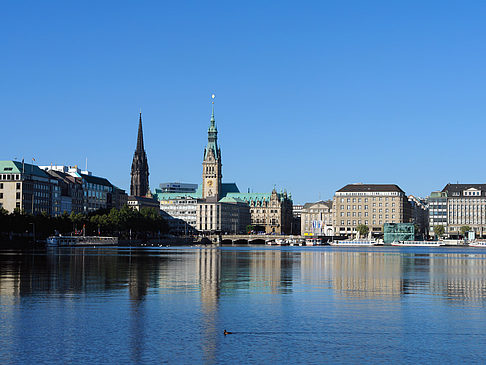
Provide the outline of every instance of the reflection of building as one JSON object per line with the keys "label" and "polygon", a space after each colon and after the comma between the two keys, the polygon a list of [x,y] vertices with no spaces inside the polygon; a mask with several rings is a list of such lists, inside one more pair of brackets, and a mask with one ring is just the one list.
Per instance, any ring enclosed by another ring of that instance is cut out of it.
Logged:
{"label": "reflection of building", "polygon": [[433,192],[428,199],[429,209],[429,234],[433,235],[433,229],[435,225],[443,225],[445,229],[445,233],[449,235],[456,236],[461,235],[460,230],[462,226],[468,226],[480,237],[486,236],[486,184],[447,184],[441,192]]}
{"label": "reflection of building", "polygon": [[332,201],[321,201],[314,203],[306,203],[301,212],[301,234],[307,236],[333,236],[334,233],[333,228],[332,205]]}
{"label": "reflection of building", "polygon": [[384,223],[405,223],[410,222],[411,216],[410,205],[405,194],[397,185],[361,184],[349,184],[337,191],[335,194],[333,202],[333,214],[334,226],[336,234],[349,235],[354,235],[356,232],[356,227],[361,224],[368,226],[373,234],[379,234],[383,232],[383,227]]}
{"label": "reflection of building", "polygon": [[402,268],[401,264],[402,256],[375,252],[372,254],[361,252],[333,252],[330,258],[332,267],[332,283],[333,289],[342,293],[348,296],[366,297],[389,296],[398,296],[402,294]]}

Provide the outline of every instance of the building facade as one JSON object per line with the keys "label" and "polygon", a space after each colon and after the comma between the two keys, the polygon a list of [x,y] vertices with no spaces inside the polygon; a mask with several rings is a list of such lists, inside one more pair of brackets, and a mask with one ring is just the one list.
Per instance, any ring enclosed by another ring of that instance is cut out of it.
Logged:
{"label": "building facade", "polygon": [[217,136],[218,132],[216,127],[214,115],[214,104],[208,130],[208,142],[204,151],[202,179],[202,198],[211,200],[213,202],[217,202],[221,197],[222,175],[221,151],[217,142]]}
{"label": "building facade", "polygon": [[172,219],[168,221],[171,231],[178,234],[186,234],[193,231],[195,229],[197,221],[197,215],[196,215],[198,204],[198,199],[188,196],[180,196],[172,199],[160,200],[160,210],[168,214]]}
{"label": "building facade", "polygon": [[130,195],[135,196],[142,197],[147,195],[149,191],[149,171],[147,157],[144,148],[143,136],[142,123],[141,113],[140,111],[138,132],[136,149],[134,153],[131,170],[131,178]]}
{"label": "building facade", "polygon": [[333,201],[333,222],[335,234],[351,236],[356,234],[356,227],[361,224],[368,226],[373,235],[381,235],[383,232],[383,225],[386,223],[409,223],[411,219],[411,209],[406,195],[397,185],[381,184],[349,184],[342,188],[336,192]]}
{"label": "building facade", "polygon": [[314,203],[305,203],[301,212],[301,234],[305,236],[334,236],[332,208],[332,201],[319,201]]}
{"label": "building facade", "polygon": [[434,226],[439,225],[444,225],[445,235],[451,237],[458,237],[462,235],[461,231],[461,227],[468,226],[474,231],[477,237],[486,237],[486,184],[447,184],[441,192],[436,192],[432,193],[428,200],[429,208],[429,234],[433,235]]}
{"label": "building facade", "polygon": [[16,209],[31,214],[37,214],[44,213],[55,216],[61,214],[61,190],[57,180],[53,178],[37,166],[16,161],[0,161],[0,207],[11,213]]}
{"label": "building facade", "polygon": [[434,229],[435,226],[443,226],[445,231],[447,226],[447,193],[440,191],[436,191],[431,193],[427,200],[427,205],[429,213],[429,236],[435,236]]}

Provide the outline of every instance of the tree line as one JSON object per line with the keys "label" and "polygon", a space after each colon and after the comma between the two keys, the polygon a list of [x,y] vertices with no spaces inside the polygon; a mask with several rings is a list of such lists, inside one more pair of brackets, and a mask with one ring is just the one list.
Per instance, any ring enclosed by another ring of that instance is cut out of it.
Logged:
{"label": "tree line", "polygon": [[156,208],[143,208],[139,211],[132,209],[126,205],[120,209],[102,209],[86,214],[72,212],[71,214],[65,213],[55,217],[43,213],[36,215],[24,213],[17,209],[9,214],[4,208],[0,209],[0,232],[3,236],[8,235],[31,235],[35,229],[35,234],[38,239],[44,239],[54,234],[73,235],[89,235],[116,236],[122,238],[148,238],[167,233],[169,229],[167,223]]}

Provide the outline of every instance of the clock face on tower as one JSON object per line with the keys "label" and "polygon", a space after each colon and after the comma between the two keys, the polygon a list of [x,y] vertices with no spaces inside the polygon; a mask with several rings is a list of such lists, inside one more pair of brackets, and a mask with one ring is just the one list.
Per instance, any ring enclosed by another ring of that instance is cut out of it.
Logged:
{"label": "clock face on tower", "polygon": [[211,180],[210,179],[207,183],[207,184],[210,188],[213,184],[213,181]]}

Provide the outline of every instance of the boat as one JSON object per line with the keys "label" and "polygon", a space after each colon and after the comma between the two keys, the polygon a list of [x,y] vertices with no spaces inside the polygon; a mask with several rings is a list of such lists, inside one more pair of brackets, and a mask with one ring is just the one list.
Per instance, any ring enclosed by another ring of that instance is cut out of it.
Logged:
{"label": "boat", "polygon": [[305,241],[306,246],[317,246],[322,244],[322,240],[319,238],[307,238]]}
{"label": "boat", "polygon": [[468,246],[473,247],[485,247],[486,249],[486,241],[470,241],[468,244]]}
{"label": "boat", "polygon": [[342,240],[334,241],[330,242],[330,245],[335,246],[342,246],[359,247],[363,247],[372,246],[380,244],[376,239],[372,238],[371,232],[369,232],[368,237],[363,239],[360,238],[358,233],[357,233],[355,238],[354,239],[346,240]]}
{"label": "boat", "polygon": [[77,246],[112,246],[118,244],[118,237],[112,237],[90,236],[66,236],[58,235],[56,236],[51,236],[47,238],[46,242],[48,246],[54,247]]}
{"label": "boat", "polygon": [[391,243],[392,246],[413,247],[434,247],[443,246],[445,245],[443,241],[395,241]]}
{"label": "boat", "polygon": [[346,240],[334,241],[330,242],[330,245],[335,246],[352,246],[356,247],[367,246],[373,246],[378,244],[378,242],[374,239],[368,240],[370,239],[364,239],[362,240],[358,239],[355,239],[351,240]]}

